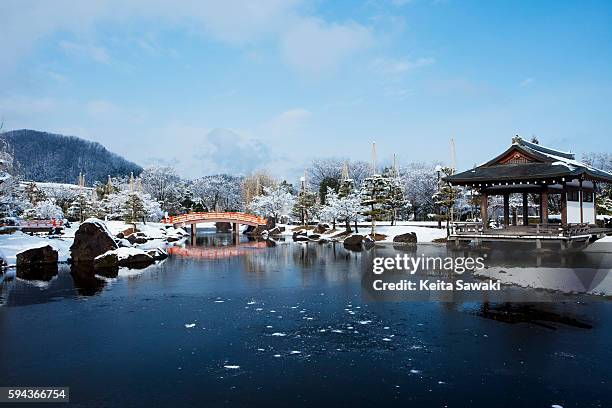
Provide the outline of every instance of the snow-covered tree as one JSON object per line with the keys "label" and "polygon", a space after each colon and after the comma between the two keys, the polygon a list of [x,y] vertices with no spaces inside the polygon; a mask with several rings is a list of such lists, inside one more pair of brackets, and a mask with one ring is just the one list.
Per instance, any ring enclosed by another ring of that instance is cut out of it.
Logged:
{"label": "snow-covered tree", "polygon": [[242,177],[225,174],[205,176],[193,181],[190,187],[190,191],[192,192],[194,201],[201,204],[207,211],[237,211],[243,208],[242,202],[241,189]]}
{"label": "snow-covered tree", "polygon": [[126,199],[124,203],[123,210],[123,218],[126,223],[134,223],[145,220],[146,216],[145,204],[139,194],[135,192],[127,193]]}
{"label": "snow-covered tree", "polygon": [[23,193],[23,190],[19,188],[19,182],[16,177],[12,174],[13,168],[13,159],[8,150],[0,141],[0,218],[9,217],[14,217],[30,206],[29,202]]}
{"label": "snow-covered tree", "polygon": [[32,210],[33,214],[32,214],[35,219],[51,219],[62,220],[64,217],[63,209],[50,201],[46,200],[38,203]]}
{"label": "snow-covered tree", "polygon": [[403,180],[404,186],[404,196],[410,204],[414,219],[426,219],[428,215],[436,212],[436,206],[434,196],[438,189],[438,175],[436,169],[436,164],[430,164],[418,162],[416,163],[411,163],[400,169],[400,175]]}
{"label": "snow-covered tree", "polygon": [[[447,230],[453,209],[461,195],[461,190],[457,187],[451,185],[450,183],[442,181],[439,186],[438,191],[434,194],[434,198],[437,205],[439,205],[442,211],[441,217],[446,220]],[[449,176],[453,174],[453,169],[444,166],[441,170],[443,177]]]}
{"label": "snow-covered tree", "polygon": [[320,221],[331,222],[333,227],[334,230],[336,226],[336,222],[339,217],[338,205],[339,199],[338,194],[332,187],[328,187],[325,195],[326,199],[325,203],[321,205],[320,216]]}
{"label": "snow-covered tree", "polygon": [[131,191],[129,189],[110,194],[99,202],[97,217],[112,220],[125,220],[126,222],[155,221],[159,221],[163,215],[160,205],[147,194],[137,190]]}
{"label": "snow-covered tree", "polygon": [[251,211],[261,216],[274,218],[274,221],[279,220],[280,216],[288,213],[294,205],[295,197],[285,190],[285,188],[279,186],[277,187],[265,187],[262,195],[254,197],[248,206]]}
{"label": "snow-covered tree", "polygon": [[410,205],[405,198],[402,180],[397,171],[393,169],[387,169],[382,176],[389,179],[389,192],[385,204],[391,219],[391,225],[394,225],[399,213],[401,213],[406,207]]}
{"label": "snow-covered tree", "polygon": [[[255,197],[263,194],[265,187],[274,187],[277,183],[276,179],[265,170],[259,170],[244,178],[241,183],[242,201],[244,203],[250,203],[253,199]],[[287,188],[288,193],[292,191]]]}
{"label": "snow-covered tree", "polygon": [[326,195],[327,199],[326,203],[322,208],[320,216],[322,220],[332,222],[335,229],[335,221],[345,222],[347,232],[351,231],[350,225],[352,221],[357,221],[362,211],[364,210],[361,204],[362,199],[358,193],[352,192],[347,195],[343,196],[330,189]]}
{"label": "snow-covered tree", "polygon": [[391,179],[379,174],[375,174],[365,179],[362,185],[361,194],[362,201],[361,205],[366,208],[362,213],[370,219],[371,223],[371,235],[375,237],[375,229],[376,221],[380,221],[388,214],[389,208],[388,203],[390,199],[390,194],[392,187]]}
{"label": "snow-covered tree", "polygon": [[[348,167],[348,171],[351,178],[358,186],[368,176],[371,170],[369,163],[361,161],[351,161],[339,158],[328,158],[324,159],[315,159],[307,170],[308,177],[308,181],[311,187],[317,191],[325,193],[328,185],[335,189],[340,184],[342,177],[342,169],[345,162]],[[323,185],[323,189],[321,191],[321,185]]]}
{"label": "snow-covered tree", "polygon": [[15,175],[14,159],[10,147],[6,141],[0,139],[0,218],[18,216],[24,209],[29,208],[29,203],[23,193],[22,189],[19,188],[19,183]]}
{"label": "snow-covered tree", "polygon": [[89,191],[83,191],[78,194],[68,209],[67,215],[70,220],[83,222],[84,220],[88,218],[96,215],[95,201]]}
{"label": "snow-covered tree", "polygon": [[46,195],[43,191],[39,189],[36,183],[32,181],[28,183],[24,188],[24,192],[27,198],[32,206],[36,206],[38,203],[43,201],[47,199]]}
{"label": "snow-covered tree", "polygon": [[317,216],[320,210],[320,207],[317,202],[318,194],[314,192],[304,189],[299,192],[294,204],[293,211],[293,215],[300,217],[302,225],[308,225],[309,221]]}
{"label": "snow-covered tree", "polygon": [[145,169],[140,176],[140,181],[144,192],[148,194],[156,201],[167,211],[172,214],[178,212],[180,208],[180,194],[181,180],[172,166],[152,166]]}

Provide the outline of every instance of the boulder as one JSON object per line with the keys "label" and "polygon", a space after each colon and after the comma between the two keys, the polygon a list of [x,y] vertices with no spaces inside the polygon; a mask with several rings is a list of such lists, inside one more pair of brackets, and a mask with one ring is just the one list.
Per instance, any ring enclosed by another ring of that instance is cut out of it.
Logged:
{"label": "boulder", "polygon": [[375,239],[371,238],[373,237],[369,235],[366,235],[363,240],[364,247],[367,249],[370,249],[375,246]]}
{"label": "boulder", "polygon": [[117,239],[116,242],[119,248],[120,247],[132,247],[132,244],[126,239]]}
{"label": "boulder", "polygon": [[309,238],[307,236],[303,235],[294,235],[293,238],[294,241],[297,242],[302,242],[309,241]]}
{"label": "boulder", "polygon": [[168,242],[175,242],[180,240],[179,236],[171,235],[166,238],[167,243]]}
{"label": "boulder", "polygon": [[58,252],[49,245],[37,248],[32,248],[16,254],[16,262],[17,268],[24,268],[35,266],[50,265],[57,264],[58,260]]}
{"label": "boulder", "polygon": [[118,249],[117,244],[103,222],[97,219],[88,219],[80,225],[75,234],[74,242],[70,248],[72,261],[76,263],[81,262],[92,262],[98,256],[108,251]]}
{"label": "boulder", "polygon": [[295,242],[297,236],[302,236],[306,237],[307,235],[307,230],[303,229],[299,229],[299,230],[293,232],[292,236]]}
{"label": "boulder", "polygon": [[316,240],[320,239],[321,236],[318,234],[311,234],[311,235],[307,237],[311,240]]}
{"label": "boulder", "polygon": [[58,252],[49,245],[42,247],[29,249],[21,252],[16,255],[17,272],[16,274],[20,279],[31,280],[50,281],[58,272],[57,261],[58,263]]}
{"label": "boulder", "polygon": [[132,244],[143,244],[147,242],[148,241],[147,237],[140,233],[134,233],[126,237],[126,239]]}
{"label": "boulder", "polygon": [[161,248],[155,248],[157,249],[152,249],[145,252],[155,260],[162,260],[168,258],[168,255],[166,251]]}
{"label": "boulder", "polygon": [[329,240],[325,238],[320,238],[317,242],[320,244],[324,244],[329,242]]}
{"label": "boulder", "polygon": [[268,234],[271,235],[280,235],[282,231],[281,230],[279,227],[276,227],[268,231]]}
{"label": "boulder", "polygon": [[136,232],[136,229],[133,227],[128,227],[128,228],[121,232],[121,235],[122,233],[124,237],[128,236]]}
{"label": "boulder", "polygon": [[286,227],[284,226],[278,226],[275,228],[278,228],[280,232],[284,232],[286,231]]}
{"label": "boulder", "polygon": [[349,236],[345,239],[343,243],[345,247],[354,248],[360,248],[364,238],[363,235],[359,234],[354,234],[350,236]]}
{"label": "boulder", "polygon": [[123,239],[125,238],[125,234],[123,232],[120,232],[114,236],[119,239]]}
{"label": "boulder", "polygon": [[117,253],[119,266],[145,266],[150,264],[154,262],[154,258],[142,250],[137,248],[120,248],[115,251]]}
{"label": "boulder", "polygon": [[254,231],[256,227],[255,226],[247,225],[247,227],[243,232],[244,235],[251,235],[253,231]]}
{"label": "boulder", "polygon": [[136,267],[145,267],[151,264],[155,261],[154,257],[139,248],[120,248],[106,252],[96,257],[93,262],[95,268],[110,268],[119,266]]}
{"label": "boulder", "polygon": [[94,268],[98,269],[111,268],[117,268],[119,264],[118,257],[117,253],[113,251],[110,251],[98,256],[94,260],[93,264]]}
{"label": "boulder", "polygon": [[314,231],[315,233],[322,234],[326,232],[326,231],[330,229],[330,225],[324,223],[320,223],[315,227]]}
{"label": "boulder", "polygon": [[417,242],[417,237],[416,233],[412,232],[407,233],[398,235],[393,238],[393,242],[400,243],[407,243],[416,244]]}
{"label": "boulder", "polygon": [[265,230],[267,233],[267,227],[264,225],[259,225],[249,232],[248,235],[257,236],[258,236],[262,235]]}

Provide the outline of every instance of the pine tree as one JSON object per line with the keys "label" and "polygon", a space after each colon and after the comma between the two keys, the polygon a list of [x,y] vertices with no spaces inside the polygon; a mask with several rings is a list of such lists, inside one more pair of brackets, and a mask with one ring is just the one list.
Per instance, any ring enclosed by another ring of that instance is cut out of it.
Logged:
{"label": "pine tree", "polygon": [[128,196],[123,208],[124,222],[134,224],[139,221],[144,221],[146,215],[146,211],[145,204],[141,197],[135,192],[131,192]]}
{"label": "pine tree", "polygon": [[76,198],[68,209],[68,216],[73,220],[77,220],[81,222],[90,217],[96,215],[95,213],[94,202],[91,198],[90,194],[86,191],[82,191]]}
{"label": "pine tree", "polygon": [[389,182],[389,192],[387,200],[385,201],[385,205],[391,218],[391,225],[394,225],[397,218],[398,211],[406,207],[407,203],[402,185],[402,181],[397,171],[394,169],[387,169],[382,176],[388,178]]}
{"label": "pine tree", "polygon": [[371,223],[371,234],[374,239],[375,235],[375,229],[376,221],[383,220],[388,213],[389,209],[389,201],[391,197],[391,192],[392,188],[390,178],[384,176],[379,174],[375,174],[364,180],[361,193],[362,197],[362,205],[367,208],[362,214],[370,219]]}
{"label": "pine tree", "polygon": [[314,218],[320,209],[317,203],[318,194],[315,192],[311,192],[307,190],[302,190],[298,195],[297,199],[295,203],[293,213],[301,218],[302,225],[308,225],[310,219]]}
{"label": "pine tree", "polygon": [[39,189],[35,182],[29,182],[24,189],[26,196],[34,208],[39,202],[45,201],[46,197],[45,193]]}
{"label": "pine tree", "polygon": [[[446,182],[440,182],[438,191],[433,195],[436,202],[444,213],[440,215],[441,219],[446,219],[447,230],[448,232],[449,222],[452,211],[462,191],[457,187],[455,187]],[[453,174],[453,169],[444,166],[441,171],[445,177]]]}

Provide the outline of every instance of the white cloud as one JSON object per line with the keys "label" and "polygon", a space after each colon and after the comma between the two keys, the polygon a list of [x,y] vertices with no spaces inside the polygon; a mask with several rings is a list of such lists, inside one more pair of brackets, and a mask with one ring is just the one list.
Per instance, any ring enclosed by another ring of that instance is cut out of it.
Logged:
{"label": "white cloud", "polygon": [[99,63],[108,64],[111,60],[110,56],[107,51],[104,47],[97,46],[90,44],[82,44],[63,40],[59,42],[59,46],[65,51],[70,54],[91,59]]}
{"label": "white cloud", "polygon": [[301,108],[296,108],[285,111],[271,119],[263,126],[262,133],[272,138],[284,138],[296,135],[303,127],[312,115],[311,111]]}
{"label": "white cloud", "polygon": [[304,18],[299,21],[287,31],[283,35],[281,42],[281,53],[286,62],[301,72],[309,74],[319,74],[334,69],[345,59],[369,47],[375,41],[370,29],[357,23],[337,24],[330,24],[316,18]]}
{"label": "white cloud", "polygon": [[423,57],[413,60],[411,60],[406,58],[398,59],[378,58],[373,61],[371,65],[374,70],[386,76],[400,76],[419,68],[429,66],[435,63],[435,59],[428,57]]}
{"label": "white cloud", "polygon": [[[64,50],[76,55],[86,56],[98,62],[107,63],[111,60],[108,49],[96,44],[97,28],[109,23],[127,25],[155,22],[155,27],[180,28],[193,34],[206,36],[222,42],[241,47],[265,44],[268,38],[280,46],[282,56],[286,62],[300,71],[312,74],[335,68],[342,60],[371,45],[374,40],[371,29],[357,23],[332,23],[304,11],[303,0],[265,0],[254,2],[246,0],[207,1],[187,0],[177,2],[165,0],[104,0],[92,2],[75,2],[68,0],[46,1],[36,0],[29,2],[12,2],[0,5],[0,13],[3,17],[3,23],[0,27],[0,38],[11,39],[0,43],[0,50],[3,56],[14,65],[38,41],[60,31],[79,39],[86,38],[86,43],[63,41],[59,44]],[[137,45],[148,52],[158,52],[156,44],[142,39]],[[257,49],[249,51],[257,56]],[[5,65],[1,69],[10,69]]]}

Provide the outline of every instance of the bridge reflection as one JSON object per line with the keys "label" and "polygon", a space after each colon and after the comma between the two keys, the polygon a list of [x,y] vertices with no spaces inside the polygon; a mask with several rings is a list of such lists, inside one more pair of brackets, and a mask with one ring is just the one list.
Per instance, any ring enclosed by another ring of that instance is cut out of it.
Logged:
{"label": "bridge reflection", "polygon": [[267,248],[272,245],[267,241],[255,241],[234,245],[216,246],[208,247],[198,246],[172,247],[168,248],[168,254],[171,256],[175,256],[185,258],[210,259],[223,259],[242,256]]}

